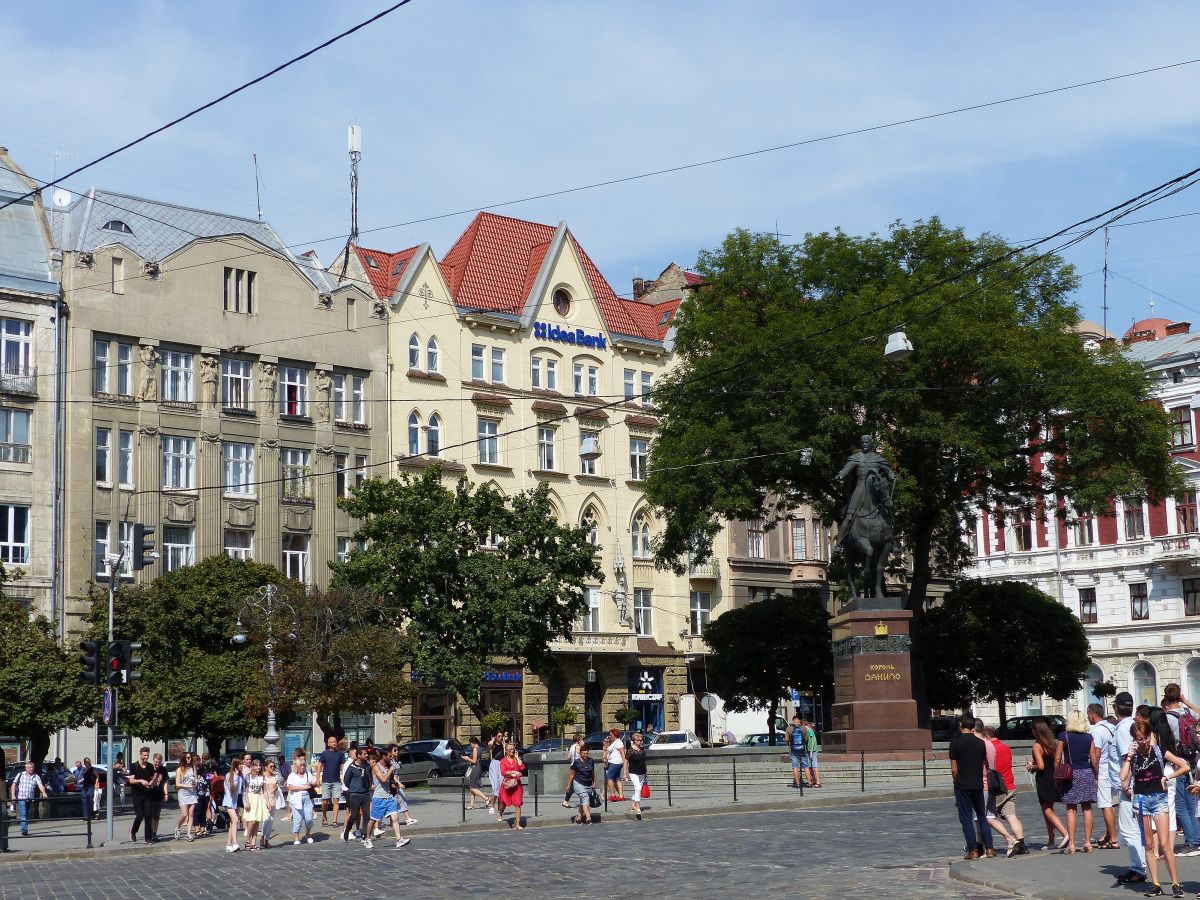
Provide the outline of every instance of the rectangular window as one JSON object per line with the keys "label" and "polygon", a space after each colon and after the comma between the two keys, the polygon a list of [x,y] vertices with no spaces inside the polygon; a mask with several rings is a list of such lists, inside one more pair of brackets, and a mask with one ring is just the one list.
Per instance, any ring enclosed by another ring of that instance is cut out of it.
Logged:
{"label": "rectangular window", "polygon": [[472,380],[479,381],[485,381],[485,346],[474,343],[471,348],[471,374]]}
{"label": "rectangular window", "polygon": [[749,558],[765,559],[765,539],[764,522],[761,518],[747,522],[747,554]]}
{"label": "rectangular window", "polygon": [[1146,582],[1129,585],[1131,620],[1149,620],[1148,594]]}
{"label": "rectangular window", "polygon": [[643,405],[647,406],[651,405],[652,399],[652,373],[644,371],[641,374],[641,401]]}
{"label": "rectangular window", "polygon": [[97,578],[108,580],[108,573],[106,557],[109,552],[109,543],[110,523],[106,521],[96,521],[94,535],[94,555],[95,571]]}
{"label": "rectangular window", "polygon": [[132,578],[133,574],[133,542],[134,522],[122,522],[118,524],[119,530],[119,551],[122,556],[121,563],[121,577]]}
{"label": "rectangular window", "polygon": [[1200,615],[1200,579],[1184,579],[1182,583],[1185,615],[1190,616],[1195,616]]}
{"label": "rectangular window", "polygon": [[29,562],[30,555],[29,534],[29,507],[15,504],[0,504],[0,562],[22,564]]}
{"label": "rectangular window", "polygon": [[121,553],[120,578],[132,578],[132,539],[133,523],[119,523],[119,551],[112,548],[110,543],[111,525],[108,521],[96,521],[95,526],[94,552],[96,577],[108,581],[108,569],[106,557],[109,553]]}
{"label": "rectangular window", "polygon": [[632,369],[624,369],[624,399],[627,401],[633,401],[635,396],[636,384],[635,386],[636,371]]}
{"label": "rectangular window", "polygon": [[344,422],[348,421],[347,417],[348,409],[346,401],[346,375],[335,372],[332,376],[332,396],[333,418],[335,422]]}
{"label": "rectangular window", "polygon": [[573,364],[573,383],[575,396],[584,396],[584,368],[583,364],[578,362]]}
{"label": "rectangular window", "polygon": [[546,382],[545,386],[547,390],[553,391],[557,391],[557,360],[549,356],[545,361],[546,375]]}
{"label": "rectangular window", "polygon": [[822,533],[819,520],[814,518],[810,524],[810,530],[812,550],[812,558],[818,560],[827,560],[826,554],[822,547]]}
{"label": "rectangular window", "polygon": [[252,443],[226,442],[223,445],[223,490],[227,494],[252,497],[255,493],[255,476],[254,447]]}
{"label": "rectangular window", "polygon": [[118,434],[118,480],[120,487],[132,489],[134,485],[134,432],[130,430],[120,430]]}
{"label": "rectangular window", "polygon": [[357,488],[362,486],[367,477],[369,466],[369,459],[367,455],[356,455],[355,459],[354,482],[354,487]]}
{"label": "rectangular window", "polygon": [[634,588],[634,615],[636,630],[639,637],[653,637],[653,618],[651,601],[652,593],[650,589],[642,588]]}
{"label": "rectangular window", "polygon": [[336,543],[336,560],[340,563],[346,563],[349,558],[351,545],[348,537],[338,536]]}
{"label": "rectangular window", "polygon": [[252,314],[254,310],[254,304],[255,272],[236,268],[224,267],[224,289],[223,304],[224,310],[228,312]]}
{"label": "rectangular window", "polygon": [[1191,446],[1193,442],[1193,413],[1189,405],[1170,409],[1172,424],[1172,446],[1177,447]]}
{"label": "rectangular window", "polygon": [[112,452],[111,429],[106,427],[97,427],[95,431],[95,477],[97,484],[108,486],[112,484]]}
{"label": "rectangular window", "polygon": [[162,483],[165,490],[195,490],[195,465],[196,461],[195,440],[187,437],[164,435],[162,439]]}
{"label": "rectangular window", "polygon": [[594,397],[599,395],[599,370],[597,366],[588,366],[588,396]]}
{"label": "rectangular window", "polygon": [[1098,620],[1097,615],[1096,588],[1081,588],[1079,591],[1079,597],[1080,621],[1084,624],[1096,624]]}
{"label": "rectangular window", "polygon": [[1124,513],[1123,518],[1125,533],[1125,539],[1128,541],[1144,539],[1145,535],[1145,520],[1142,502],[1140,498],[1130,498],[1123,502]]}
{"label": "rectangular window", "polygon": [[109,394],[109,341],[97,339],[94,342],[93,365],[93,393],[98,394]]}
{"label": "rectangular window", "polygon": [[0,462],[30,463],[31,453],[29,430],[31,413],[26,410],[0,408]]}
{"label": "rectangular window", "polygon": [[125,290],[124,262],[122,258],[116,257],[112,257],[111,262],[111,282],[113,294],[124,294]]}
{"label": "rectangular window", "polygon": [[690,596],[690,627],[692,635],[700,635],[705,625],[710,621],[711,613],[711,593],[704,591],[691,591]]}
{"label": "rectangular window", "polygon": [[648,471],[648,441],[641,439],[630,439],[631,480],[644,480]]}
{"label": "rectangular window", "polygon": [[1078,517],[1075,523],[1075,544],[1080,547],[1089,546],[1093,544],[1095,540],[1094,518],[1090,515]]}
{"label": "rectangular window", "polygon": [[1029,551],[1033,549],[1032,525],[1028,512],[1019,512],[1014,515],[1013,525],[1014,547],[1016,551]]}
{"label": "rectangular window", "polygon": [[250,410],[252,397],[251,386],[251,362],[244,360],[224,358],[221,361],[222,383],[222,406],[229,409]]}
{"label": "rectangular window", "polygon": [[163,550],[164,570],[169,573],[194,563],[194,529],[190,527],[170,526],[163,528]]}
{"label": "rectangular window", "polygon": [[541,357],[535,355],[531,357],[531,389],[542,389],[542,362]]}
{"label": "rectangular window", "polygon": [[226,555],[233,559],[248,561],[253,561],[253,531],[234,529],[224,529],[224,551]]}
{"label": "rectangular window", "polygon": [[555,471],[555,447],[556,429],[547,427],[539,427],[537,436],[538,468],[544,471]]}
{"label": "rectangular window", "polygon": [[477,440],[479,459],[479,463],[499,464],[498,441],[498,421],[492,419],[478,418]]}
{"label": "rectangular window", "polygon": [[806,558],[807,550],[806,521],[802,519],[793,519],[792,524],[792,560],[798,560]]}
{"label": "rectangular window", "polygon": [[309,550],[310,536],[306,534],[289,534],[283,534],[282,547],[282,567],[286,577],[308,584],[309,574]]}
{"label": "rectangular window", "polygon": [[117,352],[116,393],[121,396],[128,397],[133,394],[133,377],[132,373],[133,363],[133,345],[125,343],[117,343]]}
{"label": "rectangular window", "polygon": [[[586,475],[597,475],[597,459],[585,459],[580,457],[580,473]],[[581,451],[585,441],[590,439],[598,441],[598,433],[591,431],[581,431],[580,436]]]}
{"label": "rectangular window", "polygon": [[1197,495],[1195,491],[1188,491],[1176,497],[1177,527],[1177,533],[1182,534],[1197,533],[1200,529],[1198,525],[1197,506]]}
{"label": "rectangular window", "polygon": [[177,351],[163,351],[161,355],[162,383],[162,395],[164,401],[194,403],[193,382],[193,354]]}
{"label": "rectangular window", "polygon": [[365,376],[357,375],[350,375],[350,420],[356,424],[366,424],[365,403]]}
{"label": "rectangular window", "polygon": [[310,452],[304,449],[284,447],[281,451],[281,473],[283,497],[293,499],[309,499],[311,495],[310,470],[309,466]]}
{"label": "rectangular window", "polygon": [[582,633],[594,633],[599,631],[600,601],[600,587],[584,587],[584,596],[586,607],[576,625],[576,630]]}
{"label": "rectangular window", "polygon": [[280,413],[285,415],[298,416],[307,416],[307,399],[308,373],[306,369],[284,365],[280,370]]}
{"label": "rectangular window", "polygon": [[337,453],[334,458],[335,472],[335,493],[337,498],[344,498],[348,496],[347,483],[348,470],[349,462],[348,455],[344,453]]}
{"label": "rectangular window", "polygon": [[505,351],[500,348],[493,347],[491,350],[491,379],[492,383],[501,384],[506,384],[505,371]]}

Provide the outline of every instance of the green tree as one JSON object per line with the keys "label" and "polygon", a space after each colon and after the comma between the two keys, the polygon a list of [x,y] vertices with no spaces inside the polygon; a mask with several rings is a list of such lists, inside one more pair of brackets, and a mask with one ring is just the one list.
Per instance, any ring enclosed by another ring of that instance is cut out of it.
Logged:
{"label": "green tree", "polygon": [[[722,519],[781,518],[797,505],[811,502],[828,523],[838,520],[845,497],[833,478],[864,432],[875,433],[896,474],[895,523],[899,544],[912,562],[907,606],[921,617],[931,576],[958,572],[968,554],[962,526],[987,510],[1027,511],[1037,516],[1110,511],[1111,496],[1162,498],[1182,486],[1169,454],[1170,423],[1160,404],[1152,401],[1150,376],[1113,346],[1088,353],[1071,329],[1081,318],[1069,296],[1078,282],[1071,268],[1054,256],[1016,255],[990,266],[1011,249],[993,234],[971,238],[933,218],[865,237],[823,233],[786,246],[770,235],[736,231],[717,249],[701,254],[697,265],[707,284],[683,305],[675,321],[677,366],[654,390],[663,417],[645,490],[667,521],[657,551],[659,563],[681,570],[690,551],[704,555]],[[903,325],[917,351],[901,363],[884,358],[880,336]],[[811,465],[802,464],[799,448],[812,448]],[[944,279],[964,271],[974,273],[947,284]]]}
{"label": "green tree", "polygon": [[997,702],[1002,726],[1007,719],[1007,705],[1032,696],[1047,696],[1057,700],[1067,699],[1080,688],[1084,672],[1090,664],[1088,639],[1082,625],[1067,607],[1031,585],[1013,581],[994,582],[964,581],[947,594],[941,605],[929,611],[918,632],[929,651],[922,657],[930,704],[937,708],[967,707],[974,701]]}
{"label": "green tree", "polygon": [[[61,648],[55,639],[51,624],[42,615],[32,617],[19,601],[0,594],[0,700],[0,732],[30,739],[30,758],[40,765],[47,755],[53,733],[60,729],[78,727],[95,719],[99,706],[99,696],[96,688],[82,683],[78,653]],[[0,566],[0,589],[6,580],[5,570]]]}
{"label": "green tree", "polygon": [[832,684],[833,667],[827,613],[816,591],[804,591],[793,596],[779,595],[727,611],[704,626],[703,637],[713,653],[707,664],[707,687],[722,698],[726,709],[742,713],[752,708],[767,709],[769,742],[775,744],[775,728],[779,699],[793,687],[823,690]]}
{"label": "green tree", "polygon": [[440,681],[458,692],[478,719],[482,719],[481,689],[489,661],[499,656],[540,671],[550,663],[550,642],[568,633],[585,606],[583,585],[601,576],[585,529],[557,524],[545,484],[507,500],[489,485],[473,489],[464,478],[451,490],[442,485],[438,467],[398,480],[369,479],[340,505],[351,515],[364,521],[354,537],[362,548],[334,567],[339,583],[365,589],[379,599],[383,620],[403,627],[413,649],[413,668],[421,679]]}

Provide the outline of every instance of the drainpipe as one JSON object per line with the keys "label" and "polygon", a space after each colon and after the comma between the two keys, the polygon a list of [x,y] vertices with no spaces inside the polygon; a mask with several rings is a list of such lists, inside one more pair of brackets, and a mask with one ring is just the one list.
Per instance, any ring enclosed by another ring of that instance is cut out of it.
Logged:
{"label": "drainpipe", "polygon": [[[63,348],[66,332],[62,320],[66,307],[62,299],[62,284],[55,299],[53,416],[54,442],[52,484],[52,534],[51,621],[56,627],[61,645],[66,647],[66,628],[65,599],[61,596],[63,588],[61,556],[62,516],[61,512],[63,463],[64,459],[63,387],[64,379],[62,370]],[[65,759],[66,731],[60,728],[56,736],[56,755]]]}

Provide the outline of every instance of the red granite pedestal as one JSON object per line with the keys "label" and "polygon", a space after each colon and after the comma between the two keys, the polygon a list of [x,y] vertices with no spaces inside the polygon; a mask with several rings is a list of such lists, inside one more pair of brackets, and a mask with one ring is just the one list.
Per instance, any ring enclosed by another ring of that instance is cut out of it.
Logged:
{"label": "red granite pedestal", "polygon": [[835,670],[835,699],[831,712],[831,729],[821,734],[822,750],[834,753],[844,752],[915,751],[931,749],[931,732],[917,726],[917,708],[912,692],[910,652],[911,648],[910,628],[912,613],[905,609],[855,609],[840,613],[831,620]]}

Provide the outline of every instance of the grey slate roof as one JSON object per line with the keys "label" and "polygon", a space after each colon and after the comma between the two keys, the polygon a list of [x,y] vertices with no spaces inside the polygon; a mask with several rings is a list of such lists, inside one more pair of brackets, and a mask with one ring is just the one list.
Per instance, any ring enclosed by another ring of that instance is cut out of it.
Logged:
{"label": "grey slate roof", "polygon": [[[7,288],[54,297],[59,294],[59,286],[51,270],[49,237],[40,204],[29,198],[0,210],[0,288]],[[4,151],[0,150],[0,203],[8,202],[36,187]]]}
{"label": "grey slate roof", "polygon": [[1170,335],[1157,340],[1137,341],[1124,348],[1124,355],[1131,359],[1151,367],[1164,364],[1175,359],[1182,361],[1191,359],[1194,354],[1200,355],[1200,333]]}

